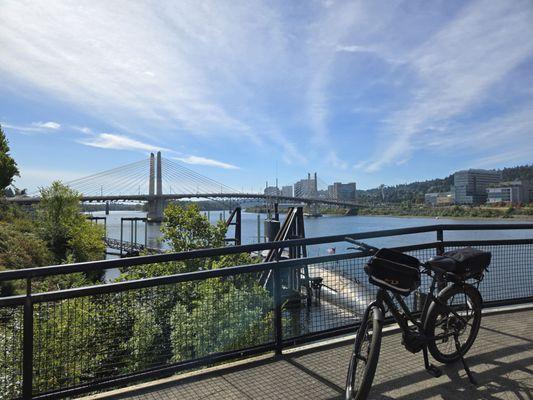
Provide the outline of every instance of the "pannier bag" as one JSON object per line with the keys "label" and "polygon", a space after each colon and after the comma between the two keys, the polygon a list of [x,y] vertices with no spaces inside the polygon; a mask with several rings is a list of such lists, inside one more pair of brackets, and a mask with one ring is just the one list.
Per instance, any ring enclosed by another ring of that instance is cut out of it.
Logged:
{"label": "pannier bag", "polygon": [[480,279],[484,271],[489,265],[491,261],[491,253],[489,252],[483,251],[469,247],[468,247],[446,252],[442,255],[453,259],[456,264],[454,273],[461,276],[466,279],[471,278]]}
{"label": "pannier bag", "polygon": [[406,296],[420,286],[420,277],[419,260],[403,253],[386,248],[382,248],[373,256],[365,267],[365,272],[368,274],[370,283],[399,294]]}

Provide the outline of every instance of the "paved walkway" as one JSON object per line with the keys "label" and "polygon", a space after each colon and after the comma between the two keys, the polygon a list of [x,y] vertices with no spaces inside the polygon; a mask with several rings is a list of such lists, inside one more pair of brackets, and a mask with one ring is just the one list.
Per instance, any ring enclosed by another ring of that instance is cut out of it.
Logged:
{"label": "paved walkway", "polygon": [[[533,399],[533,310],[484,316],[478,338],[467,359],[479,383],[478,388],[471,385],[459,363],[442,367],[443,375],[439,378],[433,378],[425,372],[421,353],[411,354],[400,345],[401,336],[397,333],[384,335],[376,377],[369,399],[442,399],[446,400],[465,399]],[[120,394],[116,392],[105,398],[158,400],[163,399],[338,399],[342,398],[346,370],[351,344],[346,341],[289,353],[279,360],[269,357],[249,363],[200,374]]]}

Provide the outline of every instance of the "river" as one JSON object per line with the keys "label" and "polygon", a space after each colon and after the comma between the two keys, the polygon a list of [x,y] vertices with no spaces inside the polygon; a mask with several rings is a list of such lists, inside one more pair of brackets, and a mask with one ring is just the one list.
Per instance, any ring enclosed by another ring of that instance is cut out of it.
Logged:
{"label": "river", "polygon": [[[326,216],[318,218],[305,218],[305,229],[307,237],[312,237],[354,233],[439,224],[455,224],[526,223],[532,221],[513,219],[438,219],[426,217],[359,216]],[[444,233],[444,240],[499,239],[509,239],[532,238],[532,230],[519,230],[455,231],[448,231]],[[398,246],[436,241],[436,232],[427,232],[400,236],[370,239],[364,241],[377,247]],[[250,213],[242,212],[242,238],[243,244],[258,243],[258,232],[257,213]],[[112,238],[120,239],[120,221],[122,217],[144,217],[146,213],[131,211],[112,211],[107,217],[107,235]],[[348,242],[337,243],[309,246],[308,251],[309,256],[326,255],[328,248],[334,247],[337,254],[347,252]],[[160,224],[149,223],[147,227],[147,236],[148,246],[166,248],[165,244],[160,242]],[[512,280],[515,281],[516,292],[521,295],[527,295],[529,289],[520,284],[520,277],[518,273]],[[492,273],[491,280],[505,279],[510,280],[505,270],[497,269]],[[144,244],[145,230],[144,223],[139,222],[137,226],[137,241]],[[214,212],[209,212],[210,222],[215,223],[221,217],[227,217],[228,213]],[[131,237],[131,227],[129,223],[124,223],[123,238],[128,241]],[[119,274],[119,270],[106,270],[106,280],[114,280]],[[259,214],[261,231],[263,236],[263,224],[266,214]],[[93,216],[104,216],[105,212],[94,212]],[[488,292],[483,294],[491,298],[492,294]],[[486,285],[489,290],[494,285]],[[282,222],[285,216],[280,215]],[[528,263],[525,258],[522,263]],[[228,237],[232,234],[230,230]],[[361,279],[361,275],[356,278]]]}
{"label": "river", "polygon": [[[438,224],[469,224],[510,223],[522,223],[531,221],[512,219],[453,219],[421,217],[365,216],[324,216],[319,218],[305,218],[305,225],[306,237],[312,237],[402,228]],[[506,230],[494,231],[453,231],[445,232],[445,240],[531,238],[531,230]],[[437,240],[434,232],[384,238],[368,239],[368,243],[379,247],[390,246],[398,246],[433,241]],[[242,244],[258,243],[258,232],[257,216],[260,216],[261,237],[263,233],[263,224],[266,214],[242,212]],[[112,211],[107,217],[107,236],[113,238],[120,239],[120,218],[125,217],[145,217],[145,212],[127,211]],[[147,227],[147,239],[149,247],[166,247],[164,243],[160,243],[160,223],[149,223]],[[309,251],[309,256],[324,255],[329,247],[335,247],[337,253],[345,252],[348,244],[342,243],[313,246]],[[144,243],[145,231],[144,223],[139,222],[137,226],[137,242]],[[131,236],[131,225],[125,221],[123,233],[124,240],[129,241]],[[211,222],[215,223],[221,215],[227,217],[228,213],[223,214],[218,211],[211,211],[209,215]],[[105,212],[93,212],[93,216],[105,216]],[[227,236],[231,236],[233,227],[231,226]],[[284,214],[279,217],[283,222]]]}

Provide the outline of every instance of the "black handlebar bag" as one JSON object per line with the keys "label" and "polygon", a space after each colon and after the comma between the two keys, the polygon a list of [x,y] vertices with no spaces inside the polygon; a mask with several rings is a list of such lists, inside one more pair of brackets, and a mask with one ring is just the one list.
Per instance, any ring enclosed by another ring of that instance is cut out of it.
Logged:
{"label": "black handlebar bag", "polygon": [[418,259],[400,252],[385,248],[382,248],[372,257],[365,267],[365,271],[369,277],[369,282],[372,284],[402,295],[406,296],[416,289],[420,286],[420,263]]}

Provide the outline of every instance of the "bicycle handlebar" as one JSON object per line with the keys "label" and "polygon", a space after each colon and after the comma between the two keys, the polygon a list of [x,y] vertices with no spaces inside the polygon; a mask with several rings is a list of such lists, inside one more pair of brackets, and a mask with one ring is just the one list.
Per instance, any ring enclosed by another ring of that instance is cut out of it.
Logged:
{"label": "bicycle handlebar", "polygon": [[371,253],[374,253],[378,251],[380,249],[379,248],[372,246],[360,241],[355,240],[349,237],[345,237],[345,241],[349,242],[357,246],[358,248],[363,249]]}

